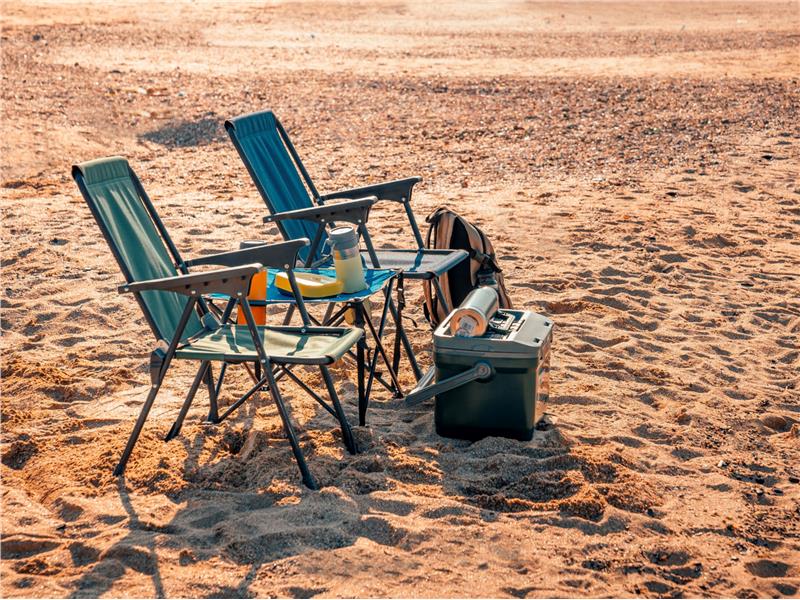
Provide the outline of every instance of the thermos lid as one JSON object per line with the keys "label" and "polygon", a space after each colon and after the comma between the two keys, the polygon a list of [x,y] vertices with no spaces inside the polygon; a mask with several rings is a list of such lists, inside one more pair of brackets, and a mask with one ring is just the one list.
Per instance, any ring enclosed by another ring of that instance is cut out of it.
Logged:
{"label": "thermos lid", "polygon": [[338,226],[330,230],[329,235],[329,241],[334,249],[345,249],[355,247],[358,245],[358,236],[355,229],[350,226]]}

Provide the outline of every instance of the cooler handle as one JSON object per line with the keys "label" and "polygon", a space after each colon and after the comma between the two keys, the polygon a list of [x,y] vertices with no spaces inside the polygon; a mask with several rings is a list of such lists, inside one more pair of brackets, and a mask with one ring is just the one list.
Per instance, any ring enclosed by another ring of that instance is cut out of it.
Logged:
{"label": "cooler handle", "polygon": [[406,396],[405,401],[406,405],[411,406],[417,405],[434,396],[448,391],[476,380],[481,380],[490,379],[494,374],[494,368],[488,363],[483,361],[479,361],[471,368],[463,372],[431,385],[427,385],[429,378],[424,378],[421,382],[422,386],[414,389]]}

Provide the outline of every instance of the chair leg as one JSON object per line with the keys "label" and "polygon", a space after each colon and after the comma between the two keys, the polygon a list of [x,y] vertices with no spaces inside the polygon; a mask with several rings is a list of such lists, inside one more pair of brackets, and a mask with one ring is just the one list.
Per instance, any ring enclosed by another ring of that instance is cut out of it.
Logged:
{"label": "chair leg", "polygon": [[275,370],[275,375],[276,383],[281,375],[286,375],[306,392],[310,396],[324,409],[335,418],[338,420],[338,416],[334,408],[328,405],[321,397],[286,366],[285,365]]}
{"label": "chair leg", "polygon": [[115,476],[121,475],[124,471],[132,451],[136,443],[155,399],[160,388],[161,380],[157,383],[152,384],[149,392],[133,430],[129,438],[125,448],[117,465],[113,472]]}
{"label": "chair leg", "polygon": [[348,450],[352,454],[358,454],[358,448],[354,438],[348,421],[342,407],[331,376],[327,366],[319,366],[336,413],[337,418],[340,424],[344,443]]}
{"label": "chair leg", "polygon": [[175,421],[166,436],[164,441],[169,441],[178,435],[192,402],[201,383],[206,377],[210,364],[208,361],[202,361],[185,400]]}
{"label": "chair leg", "polygon": [[185,305],[172,339],[163,357],[157,350],[151,354],[151,387],[143,407],[121,457],[114,471],[115,476],[121,475],[124,471],[128,460],[138,438],[162,383],[170,366],[183,333],[190,317],[195,308],[197,301],[197,297],[190,297]]}
{"label": "chair leg", "polygon": [[209,413],[206,420],[211,423],[215,423],[218,417],[218,392],[221,387],[222,381],[222,377],[224,374],[225,362],[222,366],[220,376],[219,385],[215,385],[211,363],[209,366],[205,375],[205,382],[209,396]]}
{"label": "chair leg", "polygon": [[223,362],[220,368],[220,373],[215,386],[211,372],[211,367],[209,364],[209,371],[207,375],[206,383],[208,388],[210,406],[208,415],[206,421],[209,423],[215,424],[219,422],[218,403],[219,394],[220,394],[228,365],[228,363]]}
{"label": "chair leg", "polygon": [[225,409],[225,411],[216,419],[215,424],[219,424],[226,419],[255,394],[261,390],[267,380],[265,376],[262,380],[256,382],[253,387],[241,397]]}
{"label": "chair leg", "polygon": [[381,340],[381,331],[376,329],[368,317],[364,322],[372,336],[375,346],[373,358],[370,362],[370,373],[366,391],[367,398],[369,396],[372,380],[374,378],[372,374],[377,365],[378,355],[382,358],[387,369],[394,388],[393,392],[394,398],[400,398],[404,396],[399,381],[395,365],[392,362],[387,355],[385,348]]}
{"label": "chair leg", "polygon": [[435,277],[431,280],[440,301],[442,308],[445,314],[446,315],[450,313],[452,309],[447,302],[440,282],[439,277]]}
{"label": "chair leg", "polygon": [[[268,356],[265,351],[249,303],[244,297],[241,304],[250,334],[259,357],[269,389],[277,408],[283,424],[284,429],[290,442],[294,456],[301,474],[303,483],[309,488],[315,490],[319,488],[308,467],[293,428],[287,411],[276,383],[274,374]],[[262,385],[257,384],[256,389],[260,389]]]}
{"label": "chair leg", "polygon": [[388,301],[390,310],[395,323],[397,335],[399,334],[404,349],[407,356],[416,380],[419,381],[422,375],[421,369],[418,364],[412,347],[401,321],[398,320],[397,308],[394,303],[391,297]]}
{"label": "chair leg", "polygon": [[326,308],[326,310],[322,320],[322,325],[327,325],[332,317],[335,307],[335,303],[329,303]]}
{"label": "chair leg", "polygon": [[276,405],[283,424],[284,429],[290,442],[294,456],[300,471],[303,483],[309,488],[313,490],[318,490],[319,488],[307,465],[306,461],[293,428],[287,411],[280,393],[275,382],[273,373],[271,367],[267,366],[264,370],[271,394]]}

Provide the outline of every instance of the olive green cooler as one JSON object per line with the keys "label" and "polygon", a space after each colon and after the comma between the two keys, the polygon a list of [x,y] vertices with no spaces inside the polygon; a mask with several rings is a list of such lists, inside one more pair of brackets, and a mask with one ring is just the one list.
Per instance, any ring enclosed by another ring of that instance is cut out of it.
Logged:
{"label": "olive green cooler", "polygon": [[550,319],[529,311],[499,310],[490,321],[489,329],[480,337],[459,337],[450,332],[450,315],[434,332],[435,383],[430,385],[425,396],[429,397],[435,393],[435,424],[437,433],[446,437],[474,440],[489,436],[500,436],[530,441],[536,424],[542,417],[549,392],[550,346],[552,338],[553,324]]}

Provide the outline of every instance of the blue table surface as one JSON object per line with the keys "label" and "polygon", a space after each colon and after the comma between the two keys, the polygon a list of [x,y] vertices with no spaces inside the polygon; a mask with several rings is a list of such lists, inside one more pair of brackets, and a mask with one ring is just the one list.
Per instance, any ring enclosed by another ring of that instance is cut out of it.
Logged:
{"label": "blue table surface", "polygon": [[[323,303],[356,301],[365,299],[381,291],[388,282],[396,275],[397,271],[390,269],[365,269],[364,271],[367,288],[358,292],[320,298],[303,298],[305,304],[316,303]],[[275,283],[275,276],[283,270],[275,269],[267,269],[267,281],[266,300],[249,300],[252,305],[295,303],[294,296],[278,288]],[[294,270],[295,273],[314,273],[336,278],[335,268],[299,268]],[[228,300],[227,294],[208,294],[211,299]]]}

